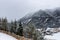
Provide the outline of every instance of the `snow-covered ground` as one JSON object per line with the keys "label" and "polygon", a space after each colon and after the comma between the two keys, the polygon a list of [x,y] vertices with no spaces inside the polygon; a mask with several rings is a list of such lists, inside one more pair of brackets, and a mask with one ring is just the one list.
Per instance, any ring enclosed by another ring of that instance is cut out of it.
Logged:
{"label": "snow-covered ground", "polygon": [[11,36],[4,33],[1,33],[0,31],[0,40],[17,40],[17,39]]}
{"label": "snow-covered ground", "polygon": [[47,35],[43,38],[49,39],[60,40],[60,32],[56,33],[52,35]]}

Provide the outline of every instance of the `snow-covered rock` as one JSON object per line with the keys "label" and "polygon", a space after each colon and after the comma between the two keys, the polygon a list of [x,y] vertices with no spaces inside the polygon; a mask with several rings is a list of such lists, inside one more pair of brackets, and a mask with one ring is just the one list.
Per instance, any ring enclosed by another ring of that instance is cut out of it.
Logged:
{"label": "snow-covered rock", "polygon": [[4,33],[1,33],[0,31],[0,40],[17,40],[17,39],[11,36]]}
{"label": "snow-covered rock", "polygon": [[52,35],[47,35],[43,38],[48,39],[60,40],[60,32],[59,32],[57,33],[56,33]]}

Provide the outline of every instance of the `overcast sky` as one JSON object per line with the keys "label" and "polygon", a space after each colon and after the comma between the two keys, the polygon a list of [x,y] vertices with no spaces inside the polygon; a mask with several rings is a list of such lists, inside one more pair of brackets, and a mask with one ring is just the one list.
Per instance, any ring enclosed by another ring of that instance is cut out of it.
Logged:
{"label": "overcast sky", "polygon": [[50,9],[58,7],[60,7],[60,0],[0,0],[0,17],[8,17],[6,18],[10,21],[16,19],[18,20],[19,19],[29,13],[36,11],[40,9]]}

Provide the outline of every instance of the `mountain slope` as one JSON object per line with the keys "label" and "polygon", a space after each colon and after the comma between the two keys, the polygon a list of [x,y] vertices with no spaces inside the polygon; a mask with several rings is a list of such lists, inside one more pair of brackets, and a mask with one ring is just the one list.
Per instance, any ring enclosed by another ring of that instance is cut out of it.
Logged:
{"label": "mountain slope", "polygon": [[[26,16],[20,19],[19,21],[21,21],[23,25],[28,24],[30,22],[32,22],[36,27],[37,28],[41,28],[54,27],[60,27],[60,7],[59,9],[57,8],[58,9],[46,10],[39,10],[39,11],[34,13],[34,14],[30,16],[30,14],[26,19]],[[52,12],[52,10],[53,10],[53,11]]]}

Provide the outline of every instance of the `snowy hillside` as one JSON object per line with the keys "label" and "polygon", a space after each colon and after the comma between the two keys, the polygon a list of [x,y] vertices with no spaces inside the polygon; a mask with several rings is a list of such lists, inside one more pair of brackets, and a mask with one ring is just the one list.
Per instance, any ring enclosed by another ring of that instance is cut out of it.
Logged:
{"label": "snowy hillside", "polygon": [[0,32],[0,40],[17,40],[17,39],[13,37],[6,34]]}
{"label": "snowy hillside", "polygon": [[47,35],[44,37],[45,39],[54,40],[60,40],[60,32],[59,32],[57,33],[56,33],[52,35]]}

